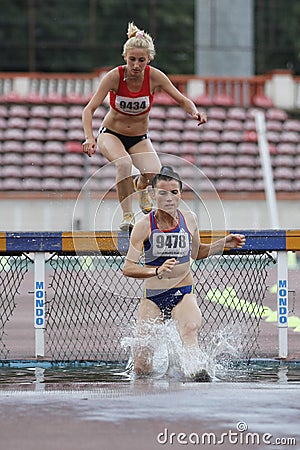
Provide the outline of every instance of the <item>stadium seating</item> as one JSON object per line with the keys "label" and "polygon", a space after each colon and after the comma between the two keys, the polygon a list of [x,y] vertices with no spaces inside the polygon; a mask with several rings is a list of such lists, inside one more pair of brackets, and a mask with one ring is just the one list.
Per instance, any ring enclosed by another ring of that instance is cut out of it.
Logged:
{"label": "stadium seating", "polygon": [[[162,94],[158,94],[150,115],[150,137],[163,162],[175,165],[180,174],[187,180],[187,189],[195,187],[210,191],[214,185],[218,191],[235,192],[258,192],[264,189],[254,115],[258,108],[264,108],[266,120],[267,135],[272,161],[275,188],[279,191],[292,192],[300,188],[300,121],[290,117],[286,111],[276,108],[264,98],[257,99],[256,106],[246,109],[235,106],[224,97],[209,102],[202,96],[197,102],[207,112],[208,122],[200,127],[177,105]],[[98,190],[115,188],[115,168],[110,164],[106,169],[107,160],[99,153],[88,159],[82,152],[83,131],[81,118],[83,107],[82,98],[69,97],[67,102],[53,95],[46,99],[32,98],[22,102],[19,98],[10,97],[7,101],[0,105],[0,190],[5,191],[31,190],[36,191],[81,191],[87,174],[92,177],[88,188]],[[93,128],[96,133],[108,108],[101,106],[95,113]],[[195,179],[194,163],[203,175],[203,180]],[[172,155],[179,157],[177,161]]]}

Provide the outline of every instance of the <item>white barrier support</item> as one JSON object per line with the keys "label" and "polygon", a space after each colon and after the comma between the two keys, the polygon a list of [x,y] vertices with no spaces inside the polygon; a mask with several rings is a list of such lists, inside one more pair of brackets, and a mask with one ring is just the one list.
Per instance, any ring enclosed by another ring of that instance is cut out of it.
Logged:
{"label": "white barrier support", "polygon": [[46,288],[45,283],[45,253],[41,252],[36,252],[34,255],[34,317],[35,339],[35,357],[40,358],[45,356],[44,347],[45,316],[45,292]]}
{"label": "white barrier support", "polygon": [[287,358],[288,354],[288,260],[286,251],[278,251],[277,270],[277,301],[278,323],[277,321],[278,329],[279,358]]}

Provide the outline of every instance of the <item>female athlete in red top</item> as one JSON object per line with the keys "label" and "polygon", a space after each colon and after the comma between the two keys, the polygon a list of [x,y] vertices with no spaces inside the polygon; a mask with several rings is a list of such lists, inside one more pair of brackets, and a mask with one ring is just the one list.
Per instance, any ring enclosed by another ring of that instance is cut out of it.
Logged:
{"label": "female athlete in red top", "polygon": [[[84,109],[82,118],[85,135],[85,139],[82,150],[90,156],[95,153],[97,145],[101,152],[109,161],[114,163],[117,169],[116,182],[117,192],[123,213],[123,220],[119,228],[124,230],[128,229],[134,224],[134,214],[132,208],[132,195],[135,188],[138,192],[140,206],[144,213],[149,213],[152,208],[152,203],[147,189],[156,173],[160,171],[160,162],[156,152],[148,136],[149,114],[153,99],[153,95],[156,90],[163,90],[168,94],[200,125],[206,122],[206,114],[198,112],[194,103],[178,91],[165,74],[159,70],[148,65],[154,58],[155,52],[153,41],[150,35],[138,29],[133,23],[129,23],[127,32],[128,38],[123,49],[123,56],[126,64],[111,70],[103,77],[96,92]],[[104,119],[96,140],[93,133],[92,122],[93,115],[96,110],[104,101],[108,93],[110,97],[110,108]],[[140,176],[133,181],[132,176],[132,164],[140,171]]]}

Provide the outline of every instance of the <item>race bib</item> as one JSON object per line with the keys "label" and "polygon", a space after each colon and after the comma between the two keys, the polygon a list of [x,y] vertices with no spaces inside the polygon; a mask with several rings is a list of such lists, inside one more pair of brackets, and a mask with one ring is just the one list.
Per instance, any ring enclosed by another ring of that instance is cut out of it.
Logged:
{"label": "race bib", "polygon": [[134,115],[143,113],[148,109],[150,105],[150,101],[148,96],[133,98],[120,96],[118,95],[116,96],[115,105],[116,109],[117,109],[121,112],[128,114]]}
{"label": "race bib", "polygon": [[188,233],[182,230],[180,233],[162,233],[158,232],[153,234],[153,255],[156,257],[164,256],[162,257],[183,257],[189,255],[189,237]]}

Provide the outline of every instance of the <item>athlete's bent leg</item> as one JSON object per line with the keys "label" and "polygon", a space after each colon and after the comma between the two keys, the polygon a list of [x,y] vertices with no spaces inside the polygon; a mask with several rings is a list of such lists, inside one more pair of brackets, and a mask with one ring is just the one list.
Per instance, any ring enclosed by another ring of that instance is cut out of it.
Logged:
{"label": "athlete's bent leg", "polygon": [[102,154],[111,162],[115,165],[117,173],[116,174],[116,186],[118,198],[123,212],[123,216],[130,215],[130,219],[133,219],[132,204],[133,185],[132,180],[132,161],[130,156],[126,151],[123,145],[117,137],[108,133],[103,133],[98,136],[97,144]]}
{"label": "athlete's bent leg", "polygon": [[177,325],[178,331],[182,341],[184,347],[198,347],[198,333],[200,328],[202,324],[202,315],[197,303],[196,294],[186,294],[180,303],[176,305],[172,312],[172,316],[175,321]]}

